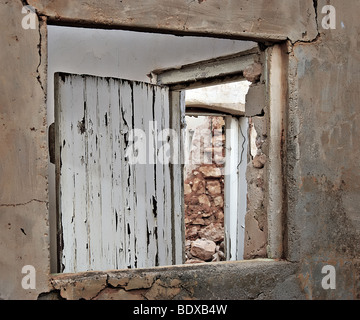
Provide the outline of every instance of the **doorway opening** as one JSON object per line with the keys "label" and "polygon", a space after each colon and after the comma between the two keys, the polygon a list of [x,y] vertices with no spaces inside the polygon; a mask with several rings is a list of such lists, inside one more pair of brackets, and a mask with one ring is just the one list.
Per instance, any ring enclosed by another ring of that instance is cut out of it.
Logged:
{"label": "doorway opening", "polygon": [[187,129],[186,134],[185,147],[187,155],[184,167],[184,193],[185,252],[186,259],[185,263],[193,263],[209,261],[221,261],[225,260],[224,227],[224,175],[225,153],[225,120],[224,116],[186,116]]}
{"label": "doorway opening", "polygon": [[[231,123],[239,123],[239,117],[243,117],[245,110],[245,98],[250,86],[250,81],[243,80],[234,82],[218,84],[189,90],[185,90],[185,119],[186,125],[184,143],[184,213],[185,235],[185,264],[195,263],[214,262],[238,259],[242,253],[238,252],[244,240],[234,224],[240,224],[244,227],[244,221],[246,206],[246,177],[239,170],[240,163],[246,155],[244,148],[247,143],[247,121],[244,130],[240,136],[238,130],[242,128]],[[235,245],[235,241],[240,241],[240,246]],[[233,246],[233,252],[231,252],[231,242]],[[245,186],[240,190],[239,185]]]}

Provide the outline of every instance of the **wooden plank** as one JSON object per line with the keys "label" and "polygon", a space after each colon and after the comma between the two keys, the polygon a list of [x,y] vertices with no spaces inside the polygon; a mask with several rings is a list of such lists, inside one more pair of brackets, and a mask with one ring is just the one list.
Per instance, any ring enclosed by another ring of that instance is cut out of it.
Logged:
{"label": "wooden plank", "polygon": [[146,266],[156,266],[158,253],[157,248],[157,242],[155,233],[157,232],[156,223],[157,212],[156,192],[156,188],[154,160],[154,155],[156,155],[156,151],[153,146],[154,137],[152,128],[153,124],[153,109],[155,89],[150,85],[144,84],[144,89],[146,89],[146,103],[143,104],[143,114],[144,130],[146,134],[146,146],[147,154],[145,167],[146,177],[145,181],[146,195],[145,201],[146,207],[146,222],[147,228],[146,232],[147,238],[147,259]]}
{"label": "wooden plank", "polygon": [[144,118],[143,120],[144,106],[148,104],[147,97],[147,93],[142,83],[133,83],[133,91],[134,129],[136,129],[136,140],[134,144],[136,150],[134,155],[139,155],[136,161],[137,162],[131,166],[134,170],[135,180],[135,199],[136,207],[133,213],[135,216],[135,230],[136,244],[135,251],[137,262],[137,268],[145,267],[147,263],[147,228],[146,217],[147,219],[146,210],[146,167],[144,163],[147,160],[143,158],[144,150],[146,155],[146,137],[144,133]]}
{"label": "wooden plank", "polygon": [[87,181],[88,187],[87,204],[88,216],[90,221],[88,231],[89,251],[89,270],[99,270],[100,267],[98,257],[101,256],[102,246],[102,235],[101,204],[100,181],[101,164],[100,161],[100,149],[98,139],[98,133],[99,120],[97,116],[97,106],[98,102],[97,91],[98,78],[94,77],[85,77],[85,83],[86,89],[85,98],[87,109],[87,116],[86,123],[88,130],[88,150],[87,154],[88,158],[88,174]]}
{"label": "wooden plank", "polygon": [[164,95],[161,95],[161,104],[160,104],[162,112],[161,125],[161,129],[160,133],[162,144],[159,151],[160,156],[162,156],[163,170],[163,179],[164,183],[163,187],[164,203],[163,213],[164,217],[164,231],[165,241],[168,241],[170,245],[167,246],[166,251],[167,249],[166,255],[170,258],[171,256],[172,265],[174,262],[174,258],[173,243],[174,239],[173,235],[174,231],[172,223],[172,200],[171,177],[171,170],[169,160],[169,158],[166,153],[166,149],[169,137],[168,134],[168,130],[170,127],[170,114],[168,96]]}
{"label": "wooden plank", "polygon": [[225,147],[226,145],[225,158],[224,192],[224,219],[226,260],[236,260],[237,245],[238,205],[237,207],[238,189],[238,179],[237,166],[239,162],[238,154],[239,154],[238,120],[234,117],[230,116],[226,116],[225,119],[226,136]]}
{"label": "wooden plank", "polygon": [[236,260],[243,260],[245,237],[245,219],[247,208],[247,182],[246,175],[247,165],[248,143],[248,117],[240,117],[238,121],[239,125],[238,127],[239,131],[238,135],[239,139],[238,160],[239,162],[237,166],[238,184],[238,194],[237,198],[238,216],[237,227],[236,242],[237,240]]}
{"label": "wooden plank", "polygon": [[[66,91],[67,87],[72,86],[72,82],[71,78],[66,78],[62,77],[57,74],[55,80],[57,91],[56,100],[55,117],[56,129],[58,134],[56,135],[57,141],[56,149],[57,151],[56,163],[57,187],[57,197],[60,199],[64,198],[69,199],[65,207],[61,200],[58,201],[58,227],[62,233],[61,238],[59,257],[60,272],[69,272],[75,269],[75,255],[73,250],[68,250],[68,248],[75,248],[74,225],[73,217],[74,213],[73,201],[72,201],[75,188],[73,180],[72,170],[73,166],[73,157],[71,156],[72,140],[72,136],[71,125],[72,117],[65,107],[71,105],[72,101],[72,96]],[[66,123],[70,123],[70,126],[65,126]]]}
{"label": "wooden plank", "polygon": [[177,141],[173,141],[172,148],[173,146],[173,157],[171,165],[171,176],[172,198],[173,203],[172,212],[172,219],[173,233],[172,237],[173,247],[173,264],[183,264],[185,259],[184,255],[185,251],[185,245],[184,202],[183,183],[184,179],[183,175],[184,165],[184,139],[185,131],[183,126],[185,119],[185,91],[170,91],[170,102],[171,110],[170,115],[171,127],[176,133],[176,137]]}
{"label": "wooden plank", "polygon": [[[67,110],[71,115],[71,130],[73,135],[72,139],[73,143],[71,150],[73,154],[73,173],[75,190],[74,191],[73,198],[75,233],[74,235],[76,244],[75,248],[76,260],[76,265],[75,267],[77,271],[84,271],[88,270],[88,263],[87,222],[87,184],[86,180],[87,172],[87,157],[86,155],[87,135],[85,123],[86,113],[86,109],[84,106],[84,82],[82,77],[72,77],[72,101],[71,108]],[[66,188],[65,183],[63,188]],[[64,200],[64,205],[67,205]]]}
{"label": "wooden plank", "polygon": [[125,239],[123,235],[125,234],[124,224],[125,214],[124,197],[125,195],[122,191],[123,181],[123,173],[122,169],[124,164],[122,156],[123,150],[123,142],[121,130],[122,124],[122,120],[120,108],[119,85],[119,81],[113,79],[109,79],[109,87],[111,111],[110,121],[112,133],[112,191],[112,211],[114,222],[112,229],[114,233],[113,239],[114,243],[113,251],[115,267],[117,269],[126,267],[125,250]]}
{"label": "wooden plank", "polygon": [[126,256],[125,260],[127,268],[136,268],[135,261],[135,217],[133,213],[135,209],[135,199],[134,195],[135,191],[135,176],[127,158],[126,153],[129,149],[133,150],[133,145],[128,142],[130,132],[133,127],[133,119],[132,96],[133,96],[132,83],[125,81],[120,81],[119,89],[120,105],[120,110],[122,117],[120,120],[120,132],[122,136],[121,142],[122,148],[120,149],[123,166],[122,172],[123,178],[122,191],[125,198],[125,206],[124,229],[125,230],[124,237],[125,246],[124,248]]}
{"label": "wooden plank", "polygon": [[159,134],[163,127],[163,114],[161,106],[162,106],[163,100],[162,96],[157,88],[155,88],[153,107],[154,111],[154,121],[156,125],[156,129],[154,134],[155,138],[154,147],[156,151],[155,167],[156,183],[156,194],[157,216],[157,237],[158,257],[158,261],[159,265],[170,265],[172,257],[171,256],[171,247],[169,247],[169,242],[166,240],[169,235],[166,231],[167,221],[167,217],[166,212],[164,209],[165,205],[164,204],[165,200],[164,189],[164,155],[160,151],[162,147],[162,143],[159,139]]}
{"label": "wooden plank", "polygon": [[97,133],[98,141],[98,146],[100,149],[99,155],[100,169],[100,191],[99,189],[100,196],[101,212],[100,210],[101,217],[102,249],[100,258],[101,262],[100,269],[105,270],[113,263],[112,250],[111,251],[112,243],[112,220],[113,216],[112,212],[111,193],[111,167],[110,169],[112,151],[110,147],[112,144],[109,127],[109,91],[107,81],[99,77],[97,85],[97,87],[92,90],[97,90],[97,109],[98,129]]}

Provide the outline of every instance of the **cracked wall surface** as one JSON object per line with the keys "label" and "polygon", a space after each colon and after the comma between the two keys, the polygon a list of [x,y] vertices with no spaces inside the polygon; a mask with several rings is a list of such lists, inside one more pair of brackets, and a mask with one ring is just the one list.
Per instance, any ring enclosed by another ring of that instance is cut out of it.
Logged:
{"label": "cracked wall surface", "polygon": [[[322,19],[326,16],[320,12],[329,1],[319,0],[314,2],[317,6],[317,22],[319,34],[315,40],[309,43],[296,42],[289,52],[289,98],[287,148],[287,192],[288,196],[287,231],[288,251],[287,256],[290,261],[300,261],[302,268],[300,273],[303,280],[302,285],[308,298],[325,299],[359,299],[359,268],[360,208],[359,193],[360,189],[359,150],[356,146],[359,136],[359,93],[360,69],[358,49],[359,45],[358,35],[360,30],[357,15],[360,9],[360,3],[356,1],[347,2],[331,1],[336,11],[336,29],[322,29]],[[336,290],[323,290],[321,286],[321,267],[328,264],[335,266],[338,277]]]}
{"label": "cracked wall surface", "polygon": [[[225,6],[214,0],[200,2],[178,1],[159,1],[155,8],[151,0],[136,4],[128,0],[120,2],[108,1],[27,1],[37,9],[40,19],[64,24],[93,25],[132,29],[149,29],[167,32],[201,34],[262,40],[264,46],[269,46],[273,40],[287,41],[289,63],[286,119],[287,123],[285,166],[286,187],[284,203],[286,207],[284,237],[285,259],[289,262],[273,261],[265,267],[262,263],[249,265],[242,262],[181,266],[159,271],[116,271],[115,281],[110,273],[51,276],[49,272],[49,249],[47,171],[48,156],[46,130],[46,33],[45,22],[37,21],[36,29],[24,30],[21,26],[23,1],[0,1],[2,36],[0,40],[1,47],[0,102],[0,175],[1,179],[0,200],[0,299],[68,298],[121,298],[125,297],[140,298],[162,297],[168,299],[195,298],[267,299],[271,298],[318,299],[360,299],[360,268],[358,243],[360,239],[360,176],[358,140],[360,127],[359,109],[360,57],[358,53],[360,27],[358,21],[359,3],[354,0],[344,2],[332,0],[331,4],[336,8],[336,29],[323,30],[321,8],[329,2],[325,0],[310,1],[231,1]],[[322,266],[332,264],[337,271],[337,290],[324,290],[321,286]],[[36,289],[23,289],[21,267],[32,264],[36,270]],[[130,276],[135,277],[133,289],[129,289],[130,282],[125,279]]]}
{"label": "cracked wall surface", "polygon": [[309,41],[316,37],[316,28],[315,13],[312,0],[292,1],[273,0],[239,1],[229,1],[226,5],[222,5],[216,0],[199,1],[183,0],[157,0],[155,6],[152,0],[142,1],[141,6],[133,5],[132,0],[115,1],[100,1],[93,0],[84,2],[74,1],[65,2],[60,0],[48,1],[29,0],[29,4],[37,8],[39,14],[49,15],[56,23],[69,24],[73,21],[89,26],[97,24],[107,27],[113,27],[122,26],[122,28],[160,30],[170,32],[202,34],[214,34],[222,36],[243,37],[255,39],[280,40],[290,39],[292,41],[302,40]]}
{"label": "cracked wall surface", "polygon": [[0,175],[1,179],[0,202],[0,268],[1,272],[0,281],[0,298],[4,299],[13,298],[34,298],[38,295],[32,290],[21,289],[21,279],[25,275],[21,273],[23,265],[33,265],[37,272],[37,278],[38,290],[47,288],[47,275],[49,271],[49,237],[47,203],[47,147],[46,124],[46,98],[43,84],[46,80],[46,46],[42,45],[42,39],[46,39],[46,31],[45,24],[37,19],[36,24],[36,29],[23,29],[21,23],[24,16],[21,11],[23,6],[21,1],[2,1],[0,3],[1,12],[3,17],[0,23],[2,32],[1,43],[0,107]]}
{"label": "cracked wall surface", "polygon": [[[225,299],[286,299],[286,294],[290,298],[297,297],[304,298],[298,285],[298,280],[292,275],[296,272],[297,264],[276,261],[264,260],[237,262],[220,262],[209,265],[205,263],[194,265],[187,265],[171,267],[161,267],[154,269],[123,270],[103,272],[92,272],[53,276],[50,281],[52,288],[50,292],[40,294],[38,299],[61,299],[76,300],[80,299],[93,300],[172,300]],[[282,290],[287,287],[286,291]]]}

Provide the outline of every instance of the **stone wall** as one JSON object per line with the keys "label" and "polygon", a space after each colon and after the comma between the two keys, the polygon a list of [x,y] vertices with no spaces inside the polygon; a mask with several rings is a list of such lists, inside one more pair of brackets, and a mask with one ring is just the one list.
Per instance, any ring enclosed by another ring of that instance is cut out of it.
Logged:
{"label": "stone wall", "polygon": [[[189,173],[185,165],[184,193],[185,213],[185,237],[186,263],[197,263],[207,261],[219,261],[224,259],[224,172],[225,140],[224,127],[225,123],[223,117],[212,117],[208,116],[203,124],[195,130],[191,145],[190,159],[195,160],[196,164],[189,165],[192,169]],[[204,137],[201,132],[207,132],[211,132],[211,137]],[[206,143],[207,138],[210,144]]]}

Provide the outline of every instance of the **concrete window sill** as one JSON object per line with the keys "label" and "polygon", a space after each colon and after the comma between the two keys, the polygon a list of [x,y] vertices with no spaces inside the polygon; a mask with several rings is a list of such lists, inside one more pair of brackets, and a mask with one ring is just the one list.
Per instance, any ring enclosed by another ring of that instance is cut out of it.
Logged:
{"label": "concrete window sill", "polygon": [[[296,279],[297,264],[281,260],[263,259],[255,259],[254,260],[232,261],[183,265],[138,269],[112,270],[99,272],[93,271],[70,274],[54,274],[50,275],[51,292],[47,295],[55,295],[59,298],[70,299],[103,299],[150,300],[193,299],[264,299],[281,298],[283,283],[289,288],[289,283],[299,295]],[[46,294],[41,295],[46,298]]]}

